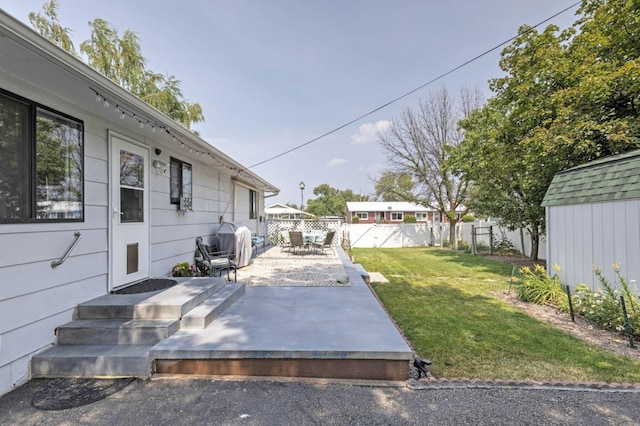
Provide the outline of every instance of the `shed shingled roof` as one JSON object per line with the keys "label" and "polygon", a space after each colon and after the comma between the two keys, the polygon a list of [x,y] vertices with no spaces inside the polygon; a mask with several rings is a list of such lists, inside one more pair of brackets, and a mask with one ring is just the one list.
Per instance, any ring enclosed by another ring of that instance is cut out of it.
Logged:
{"label": "shed shingled roof", "polygon": [[554,177],[546,193],[542,203],[543,207],[553,206],[616,201],[634,199],[640,199],[640,149],[629,152],[604,158],[557,173]]}

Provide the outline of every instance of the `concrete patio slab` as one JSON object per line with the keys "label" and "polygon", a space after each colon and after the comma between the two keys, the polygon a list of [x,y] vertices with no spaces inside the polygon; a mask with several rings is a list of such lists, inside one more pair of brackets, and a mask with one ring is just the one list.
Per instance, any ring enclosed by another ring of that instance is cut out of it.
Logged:
{"label": "concrete patio slab", "polygon": [[[397,361],[408,366],[413,352],[361,277],[360,273],[341,248],[335,247],[352,285],[347,287],[247,287],[245,295],[237,301],[208,327],[202,330],[181,330],[154,346],[149,355],[157,361],[160,373],[170,360],[296,359],[333,360],[378,360]],[[305,257],[291,257],[292,267],[304,267]]]}

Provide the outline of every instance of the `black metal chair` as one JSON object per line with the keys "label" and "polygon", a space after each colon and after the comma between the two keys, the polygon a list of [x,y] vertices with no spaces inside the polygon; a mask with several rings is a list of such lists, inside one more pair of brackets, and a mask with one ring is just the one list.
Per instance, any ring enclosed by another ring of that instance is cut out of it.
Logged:
{"label": "black metal chair", "polygon": [[304,241],[303,233],[300,231],[290,231],[289,234],[291,246],[292,251],[293,249],[293,254],[295,254],[297,249],[299,251],[307,248],[307,246]]}
{"label": "black metal chair", "polygon": [[324,249],[326,248],[330,248],[333,250],[332,244],[336,231],[329,231],[326,235],[326,236],[323,242],[319,243],[315,243],[313,244],[315,249],[320,249],[324,254]]}
{"label": "black metal chair", "polygon": [[201,237],[196,237],[196,264],[199,270],[206,275],[216,276],[222,276],[222,271],[227,270],[227,278],[230,282],[230,270],[233,270],[234,274],[234,282],[237,282],[237,266],[233,261],[233,256],[227,251],[211,251],[210,247],[206,246],[203,242]]}

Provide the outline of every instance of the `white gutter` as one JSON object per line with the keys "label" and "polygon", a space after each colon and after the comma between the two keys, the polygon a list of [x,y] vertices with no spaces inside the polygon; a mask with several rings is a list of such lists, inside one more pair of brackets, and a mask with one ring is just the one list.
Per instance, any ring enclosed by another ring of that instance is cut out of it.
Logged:
{"label": "white gutter", "polygon": [[137,116],[155,123],[168,129],[179,138],[187,141],[195,147],[209,153],[238,176],[254,183],[263,190],[273,192],[279,192],[278,188],[274,186],[227,155],[220,151],[173,120],[101,74],[82,61],[49,41],[17,19],[0,9],[0,32],[4,33],[10,38],[41,57],[48,62],[87,84],[87,91],[94,90],[105,97],[116,102],[124,109],[135,111]]}

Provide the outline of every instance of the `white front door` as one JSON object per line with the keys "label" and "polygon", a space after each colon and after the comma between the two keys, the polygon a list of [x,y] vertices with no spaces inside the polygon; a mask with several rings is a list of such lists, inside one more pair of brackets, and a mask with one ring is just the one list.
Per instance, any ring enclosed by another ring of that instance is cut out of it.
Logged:
{"label": "white front door", "polygon": [[111,152],[110,180],[111,196],[110,208],[111,216],[111,241],[110,248],[111,268],[110,291],[126,285],[149,277],[149,154],[148,149],[126,140],[122,137],[109,133]]}

